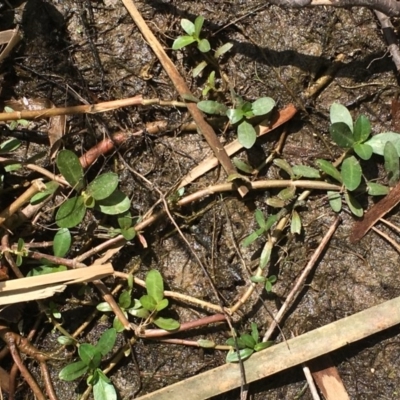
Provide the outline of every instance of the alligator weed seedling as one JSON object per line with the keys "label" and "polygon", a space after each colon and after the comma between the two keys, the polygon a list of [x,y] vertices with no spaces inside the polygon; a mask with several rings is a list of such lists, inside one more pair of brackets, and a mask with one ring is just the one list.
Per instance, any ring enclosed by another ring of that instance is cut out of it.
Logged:
{"label": "alligator weed seedling", "polygon": [[242,146],[248,149],[252,147],[256,140],[257,134],[255,129],[248,120],[255,116],[266,116],[271,113],[271,112],[275,106],[275,102],[272,98],[266,97],[260,98],[253,102],[249,102],[234,93],[235,103],[233,107],[229,108],[223,104],[212,100],[206,100],[198,102],[197,105],[200,110],[208,114],[226,115],[232,125],[236,125],[237,127],[238,140]]}
{"label": "alligator weed seedling", "polygon": [[[144,320],[140,326],[144,327],[150,324],[154,324],[162,329],[169,330],[178,330],[180,326],[179,322],[171,318],[163,318],[158,313],[167,308],[169,304],[168,299],[164,298],[164,283],[161,274],[156,270],[151,270],[147,273],[145,281],[147,294],[143,295],[140,299],[132,299],[133,278],[129,276],[128,283],[128,290],[124,290],[120,295],[118,300],[118,304],[127,318],[128,314]],[[110,312],[112,310],[106,301],[98,304],[97,309],[102,312]],[[118,332],[122,332],[124,328],[122,324],[116,316],[114,319],[113,326]]]}
{"label": "alligator weed seedling", "polygon": [[260,351],[269,347],[274,344],[272,341],[262,342],[260,341],[260,337],[257,325],[256,323],[251,323],[251,334],[243,334],[237,337],[237,344],[239,349],[239,353],[235,349],[235,341],[233,337],[229,338],[226,342],[227,345],[233,347],[228,353],[226,357],[226,362],[228,363],[239,362],[239,359],[243,361],[250,357],[254,352]]}
{"label": "alligator weed seedling", "polygon": [[180,36],[173,42],[172,49],[177,50],[181,49],[193,43],[197,43],[198,50],[204,53],[210,51],[211,47],[208,40],[200,37],[204,21],[204,17],[198,16],[193,24],[190,20],[184,19],[181,20],[181,28],[185,31],[187,35]]}
{"label": "alligator weed seedling", "polygon": [[56,222],[59,227],[64,228],[71,228],[77,226],[83,219],[88,208],[94,208],[105,214],[112,215],[122,214],[130,208],[130,202],[126,195],[117,189],[118,185],[118,175],[114,173],[105,173],[98,176],[91,182],[87,185],[85,181],[84,172],[78,157],[72,152],[68,150],[63,150],[59,152],[56,162],[58,169],[65,179],[73,188],[79,194],[68,199],[62,203],[56,214]]}
{"label": "alligator weed seedling", "polygon": [[[87,383],[93,387],[94,400],[116,400],[117,398],[116,390],[108,377],[104,374],[100,368],[102,358],[112,351],[116,340],[116,330],[112,328],[105,331],[101,336],[97,344],[93,345],[88,343],[79,344],[75,343],[78,347],[78,353],[80,360],[72,363],[63,368],[59,374],[59,378],[66,381],[72,381],[88,374]],[[62,337],[61,344],[71,344],[71,341],[65,341],[66,337]]]}

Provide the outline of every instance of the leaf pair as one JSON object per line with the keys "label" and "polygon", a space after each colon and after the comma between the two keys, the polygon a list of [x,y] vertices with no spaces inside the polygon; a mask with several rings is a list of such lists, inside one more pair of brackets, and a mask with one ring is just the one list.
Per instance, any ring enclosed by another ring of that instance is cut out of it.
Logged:
{"label": "leaf pair", "polygon": [[197,46],[200,51],[205,53],[211,50],[210,42],[206,39],[200,39],[201,30],[204,22],[204,17],[198,16],[193,24],[190,20],[184,19],[181,20],[181,28],[188,34],[183,36],[179,36],[173,43],[172,48],[174,50],[178,50],[183,48],[197,41]]}
{"label": "leaf pair", "polygon": [[236,340],[239,352],[232,350],[236,348],[234,338],[229,338],[225,343],[233,348],[233,349],[229,351],[226,358],[226,362],[230,363],[235,362],[243,361],[248,358],[256,351],[260,351],[271,346],[273,343],[272,341],[262,342],[260,340],[257,324],[251,322],[251,334],[244,334],[239,336]]}
{"label": "leaf pair", "polygon": [[58,154],[56,162],[60,172],[66,180],[80,194],[66,200],[59,208],[56,215],[56,222],[59,227],[64,228],[71,228],[78,225],[83,219],[88,208],[94,208],[94,207],[105,214],[112,215],[116,215],[126,212],[130,206],[130,202],[126,195],[118,190],[118,175],[114,173],[106,173],[98,176],[86,186],[83,169],[77,156],[72,152],[68,150],[63,150]]}
{"label": "leaf pair", "polygon": [[330,109],[330,121],[331,119],[330,133],[333,140],[342,148],[352,148],[359,157],[364,160],[367,160],[372,157],[373,149],[370,145],[365,143],[371,133],[371,126],[369,120],[364,115],[360,115],[354,124],[350,113],[346,107],[337,103],[333,103]]}
{"label": "leaf pair", "polygon": [[238,140],[242,146],[248,149],[252,147],[256,141],[257,135],[255,128],[246,120],[255,116],[260,116],[269,114],[273,109],[275,105],[275,101],[268,97],[263,97],[252,103],[240,100],[238,103],[238,107],[234,108],[229,108],[222,104],[216,101],[208,100],[198,102],[197,105],[200,110],[208,114],[213,114],[226,115],[229,119],[230,123],[233,125],[237,124]]}

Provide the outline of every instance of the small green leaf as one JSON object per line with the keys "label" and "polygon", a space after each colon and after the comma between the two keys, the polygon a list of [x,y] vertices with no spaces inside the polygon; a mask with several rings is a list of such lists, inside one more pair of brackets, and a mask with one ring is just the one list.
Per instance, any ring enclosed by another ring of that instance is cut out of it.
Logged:
{"label": "small green leaf", "polygon": [[337,169],[333,164],[326,160],[322,159],[318,159],[316,162],[319,168],[326,174],[330,176],[336,180],[341,183],[343,183],[342,177],[340,173]]}
{"label": "small green leaf", "polygon": [[56,217],[56,223],[59,227],[64,228],[71,228],[76,226],[82,221],[84,217],[86,212],[86,208],[84,204],[84,200],[82,196],[78,196],[69,199],[64,202],[60,207],[57,212]]}
{"label": "small green leaf", "polygon": [[30,199],[30,203],[34,205],[39,203],[44,200],[51,195],[58,189],[59,185],[56,181],[51,181],[46,183],[46,187],[43,191],[36,194]]}
{"label": "small green leaf", "polygon": [[277,220],[278,219],[278,215],[276,214],[274,215],[270,215],[267,219],[267,221],[264,229],[266,233],[273,225]]}
{"label": "small green leaf", "polygon": [[265,115],[271,112],[275,106],[275,102],[272,98],[266,97],[262,97],[253,102],[251,108],[253,113],[258,116],[261,115]]}
{"label": "small green leaf", "polygon": [[254,171],[253,170],[255,169],[245,162],[237,158],[233,158],[233,160],[232,161],[236,168],[243,172],[250,174]]}
{"label": "small green leaf", "polygon": [[294,165],[292,168],[293,173],[297,176],[312,179],[316,178],[316,179],[320,178],[320,172],[316,169],[312,167],[304,165]]}
{"label": "small green leaf", "polygon": [[381,133],[374,136],[372,138],[365,142],[365,144],[367,144],[372,147],[374,153],[382,156],[384,152],[384,148],[385,144],[389,141],[393,143],[396,148],[398,153],[400,154],[400,135],[399,133],[391,132],[384,132],[386,133]]}
{"label": "small green leaf", "polygon": [[27,276],[35,276],[44,275],[52,273],[67,271],[68,268],[66,266],[62,265],[57,266],[53,265],[43,265],[32,268],[27,274]]}
{"label": "small green leaf", "polygon": [[330,120],[332,125],[336,123],[342,123],[346,124],[349,128],[352,133],[353,131],[353,121],[352,117],[350,113],[346,107],[338,103],[334,103],[331,105],[330,112]]}
{"label": "small green leaf", "polygon": [[72,151],[66,150],[61,150],[58,154],[56,162],[58,168],[60,172],[69,184],[73,187],[78,191],[82,189],[84,184],[84,172],[78,157]]}
{"label": "small green leaf", "polygon": [[152,296],[148,295],[143,295],[140,299],[140,301],[143,307],[147,310],[151,312],[152,312],[156,309],[157,303],[155,299]]}
{"label": "small green leaf", "polygon": [[359,203],[350,193],[346,192],[344,195],[345,200],[351,211],[354,215],[358,217],[362,217],[363,215],[363,210],[360,204]]}
{"label": "small green leaf", "polygon": [[252,335],[247,334],[243,334],[242,336],[241,334],[241,340],[243,341],[247,348],[249,348],[253,349],[256,343]]}
{"label": "small green leaf", "polygon": [[108,303],[109,302],[100,302],[96,307],[97,310],[101,312],[111,312],[112,310],[112,309]]}
{"label": "small green leaf", "polygon": [[378,196],[387,195],[390,191],[388,187],[377,183],[372,182],[368,182],[367,185],[367,190],[369,195],[374,196]]}
{"label": "small green leaf", "polygon": [[136,235],[136,229],[135,231],[134,227],[129,227],[131,228],[121,230],[121,233],[125,240],[129,241],[133,239]]}
{"label": "small green leaf", "polygon": [[251,322],[251,335],[253,338],[256,345],[259,341],[259,334],[257,324],[253,322],[252,324]]}
{"label": "small green leaf", "polygon": [[277,197],[270,197],[266,199],[266,204],[274,208],[283,208],[285,205],[285,201]]}
{"label": "small green leaf", "polygon": [[161,311],[167,307],[168,307],[169,302],[167,301],[169,300],[165,298],[158,303],[157,304],[156,308],[157,312],[160,312]]}
{"label": "small green leaf", "polygon": [[341,147],[344,148],[351,148],[354,144],[355,143],[352,132],[348,126],[347,124],[340,122],[333,124],[330,127],[330,133],[332,138],[335,142],[337,144]]}
{"label": "small green leaf", "polygon": [[194,22],[194,32],[195,36],[199,38],[200,36],[201,31],[204,21],[204,17],[200,16],[197,16]]}
{"label": "small green leaf", "polygon": [[260,236],[264,231],[262,228],[260,231],[262,233],[254,232],[252,233],[243,240],[242,245],[243,247],[247,247],[259,238]]}
{"label": "small green leaf", "polygon": [[272,346],[275,343],[272,341],[267,341],[265,342],[257,343],[254,348],[255,351],[257,352],[265,349]]}
{"label": "small green leaf", "polygon": [[291,224],[291,233],[294,234],[300,234],[302,225],[301,219],[297,211],[295,210],[294,209],[292,213]]}
{"label": "small green leaf", "polygon": [[78,351],[79,356],[84,363],[91,369],[95,369],[96,368],[100,365],[101,359],[102,354],[100,352],[96,347],[88,343],[84,343],[79,346]]}
{"label": "small green leaf", "polygon": [[169,318],[157,317],[157,318],[153,320],[153,323],[160,328],[169,331],[171,331],[179,329],[180,325],[181,324],[177,321],[171,318]]}
{"label": "small green leaf", "polygon": [[353,156],[352,156],[345,159],[342,164],[341,169],[341,173],[344,185],[348,190],[352,191],[356,189],[360,185],[362,176],[362,170],[360,165],[357,159]]}
{"label": "small green leaf", "polygon": [[215,51],[214,56],[216,58],[218,58],[230,50],[233,46],[233,44],[231,43],[225,43],[225,44],[221,46]]}
{"label": "small green leaf", "polygon": [[241,145],[247,149],[249,149],[255,144],[257,135],[255,130],[254,128],[251,124],[246,121],[242,121],[238,126],[238,140]]}
{"label": "small green leaf", "polygon": [[189,35],[194,35],[195,31],[195,27],[194,23],[187,19],[182,19],[181,22],[181,26],[184,31]]}
{"label": "small green leaf", "polygon": [[269,261],[271,256],[272,250],[272,243],[269,241],[267,241],[262,251],[260,258],[260,262],[259,266],[261,269],[265,268]]}
{"label": "small green leaf", "polygon": [[85,374],[88,370],[88,366],[82,361],[78,361],[70,364],[63,368],[58,375],[61,380],[68,381],[72,381],[80,377]]}
{"label": "small green leaf", "polygon": [[178,50],[183,48],[195,42],[197,40],[191,36],[183,35],[185,36],[180,36],[174,40],[172,47],[173,50]]}
{"label": "small green leaf", "polygon": [[16,261],[16,266],[19,267],[22,265],[23,261],[23,259],[21,255],[19,254],[17,254]]}
{"label": "small green leaf", "polygon": [[255,283],[264,283],[266,280],[266,278],[262,276],[251,276],[250,280]]}
{"label": "small green leaf", "polygon": [[357,143],[361,143],[365,142],[368,138],[371,132],[371,125],[369,119],[363,115],[360,115],[357,119],[354,126],[354,139]]}
{"label": "small green leaf", "polygon": [[192,72],[192,76],[195,77],[199,76],[202,71],[204,70],[207,65],[207,63],[206,61],[202,61],[194,68]]}
{"label": "small green leaf", "polygon": [[272,291],[272,286],[273,286],[271,282],[268,280],[266,280],[265,285],[265,289],[267,293],[273,292]]}
{"label": "small green leaf", "polygon": [[70,232],[67,228],[60,228],[54,236],[53,247],[54,256],[59,257],[64,257],[68,252],[70,248],[72,240]]}
{"label": "small green leaf", "polygon": [[131,203],[129,199],[125,194],[118,190],[115,190],[110,196],[103,200],[97,201],[96,206],[99,210],[105,214],[110,215],[117,215],[125,212],[129,210]]}
{"label": "small green leaf", "polygon": [[146,289],[149,296],[151,296],[158,304],[164,297],[164,285],[162,277],[159,271],[155,270],[150,270],[147,274],[145,279],[146,285]]}
{"label": "small green leaf", "polygon": [[361,159],[365,160],[369,160],[371,157],[373,153],[373,150],[371,146],[367,144],[361,143],[356,143],[353,148],[355,152]]}
{"label": "small green leaf", "polygon": [[75,339],[67,336],[60,336],[57,338],[57,342],[62,345],[69,346],[67,345],[72,345],[76,343]]}
{"label": "small green leaf", "polygon": [[329,203],[331,207],[334,212],[338,213],[341,211],[342,207],[342,203],[341,194],[337,192],[332,191],[328,191],[327,194]]}
{"label": "small green leaf", "polygon": [[263,213],[260,209],[256,209],[255,213],[254,214],[256,221],[260,228],[265,229],[266,223],[265,218]]}
{"label": "small green leaf", "polygon": [[231,124],[235,124],[239,122],[243,119],[244,115],[244,113],[242,109],[238,108],[231,108],[233,109],[228,109],[226,112],[226,116],[228,117]]}
{"label": "small green leaf", "polygon": [[239,351],[239,356],[238,353],[234,351],[229,351],[226,358],[226,362],[228,363],[232,363],[239,362],[239,358],[242,362],[243,361],[249,358],[254,352],[254,350],[250,348],[246,348]]}
{"label": "small green leaf", "polygon": [[116,338],[116,330],[113,328],[109,328],[111,329],[106,330],[101,336],[96,346],[95,346],[97,350],[98,351],[104,356],[110,352],[111,352],[115,344]]}
{"label": "small green leaf", "polygon": [[105,381],[105,380],[101,378],[96,381],[96,382],[93,386],[93,395],[95,400],[117,400],[117,395],[116,391],[114,387],[111,383]]}
{"label": "small green leaf", "polygon": [[201,39],[198,43],[198,48],[202,53],[206,53],[210,51],[211,49],[211,47],[209,41],[206,39]]}
{"label": "small green leaf", "polygon": [[392,142],[388,141],[385,145],[384,150],[384,163],[385,171],[387,172],[389,181],[389,185],[392,186],[399,180],[400,170],[399,160],[399,156],[395,147]]}
{"label": "small green leaf", "polygon": [[86,193],[93,197],[96,200],[102,200],[108,197],[117,189],[118,185],[118,175],[110,172],[111,173],[105,173],[98,176],[87,186]]}
{"label": "small green leaf", "polygon": [[135,317],[145,319],[149,317],[150,313],[149,311],[143,308],[135,309],[136,308],[131,308],[127,310],[129,314]]}
{"label": "small green leaf", "polygon": [[132,219],[131,215],[129,211],[127,211],[118,216],[117,220],[118,222],[119,227],[123,230],[125,230],[131,227],[132,225]]}
{"label": "small green leaf", "polygon": [[202,111],[208,114],[216,114],[223,115],[227,111],[227,107],[224,105],[216,101],[208,100],[204,100],[206,101],[200,101],[197,103],[197,107]]}
{"label": "small green leaf", "polygon": [[120,295],[118,301],[119,306],[124,309],[126,309],[130,307],[132,299],[131,300],[131,295],[130,291],[124,290]]}
{"label": "small green leaf", "polygon": [[20,147],[22,143],[21,142],[20,140],[13,138],[12,138],[5,141],[0,144],[0,153],[8,153],[12,152]]}
{"label": "small green leaf", "polygon": [[296,187],[294,186],[290,186],[280,191],[277,196],[280,199],[286,201],[293,199],[295,195],[296,191]]}
{"label": "small green leaf", "polygon": [[113,321],[113,328],[117,331],[115,332],[120,333],[124,331],[125,329],[124,325],[123,324],[118,318],[119,317],[115,317]]}
{"label": "small green leaf", "polygon": [[214,341],[205,339],[198,339],[197,342],[198,346],[204,348],[215,348],[216,345]]}
{"label": "small green leaf", "polygon": [[23,252],[25,244],[24,240],[21,238],[19,238],[17,244],[17,251],[19,252]]}
{"label": "small green leaf", "polygon": [[288,162],[286,160],[277,158],[273,160],[273,163],[288,174],[292,180],[293,179],[295,178],[295,174],[292,168]]}

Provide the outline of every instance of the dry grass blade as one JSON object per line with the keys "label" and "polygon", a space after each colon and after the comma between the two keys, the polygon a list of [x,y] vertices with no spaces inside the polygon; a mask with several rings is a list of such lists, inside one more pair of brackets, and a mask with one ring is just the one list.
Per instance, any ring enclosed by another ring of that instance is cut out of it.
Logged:
{"label": "dry grass blade", "polygon": [[1,51],[0,56],[0,62],[4,60],[9,54],[11,51],[21,39],[22,37],[21,33],[20,33],[18,28],[14,29],[0,32],[0,44],[6,44],[5,48]]}
{"label": "dry grass blade", "polygon": [[99,279],[114,273],[114,271],[111,263],[101,265],[94,265],[89,267],[65,271],[51,274],[6,281],[0,283],[0,305],[12,304],[14,303],[40,299],[52,296],[56,292],[64,290],[67,284],[71,284],[91,281]]}
{"label": "dry grass blade", "polygon": [[[254,354],[244,364],[247,379],[248,383],[256,381],[333,351],[396,325],[400,323],[400,297],[393,299],[358,313],[309,332]],[[137,398],[139,400],[178,400],[182,399],[201,400],[209,398],[228,391],[240,386],[240,372],[237,364],[227,364],[190,378],[186,380]]]}

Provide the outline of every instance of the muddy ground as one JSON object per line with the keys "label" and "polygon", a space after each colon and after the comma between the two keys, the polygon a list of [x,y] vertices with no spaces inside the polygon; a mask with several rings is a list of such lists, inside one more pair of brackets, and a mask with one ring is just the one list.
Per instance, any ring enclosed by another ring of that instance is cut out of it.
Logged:
{"label": "muddy ground", "polygon": [[[377,20],[371,10],[322,8],[286,10],[252,1],[136,1],[138,9],[165,48],[170,49],[174,38],[182,33],[179,24],[181,17],[193,20],[200,14],[206,19],[204,30],[213,48],[230,41],[234,48],[220,60],[221,69],[229,76],[237,93],[251,101],[267,95],[276,100],[279,109],[293,102],[300,111],[287,127],[288,134],[281,157],[293,164],[313,164],[318,157],[333,160],[342,153],[329,138],[329,107],[334,101],[347,105],[354,117],[362,113],[370,119],[375,133],[391,130],[391,102],[398,94],[397,73],[389,55]],[[24,36],[22,43],[1,67],[1,99],[48,98],[57,106],[92,103],[141,95],[146,98],[180,100],[167,75],[138,30],[121,2],[113,0],[91,2],[83,0],[30,0],[26,2],[9,1],[1,10],[0,31],[21,25]],[[121,130],[136,131],[153,121],[167,121],[168,131],[158,135],[147,134],[133,139],[117,152],[99,159],[89,173],[95,176],[98,171],[114,169],[120,174],[121,189],[132,199],[131,213],[141,217],[159,200],[159,193],[123,165],[118,155],[155,186],[165,193],[212,151],[198,133],[180,131],[179,125],[191,119],[183,109],[155,106],[122,109],[104,114],[68,117],[65,146],[81,155],[105,135]],[[346,210],[341,213],[343,221],[330,243],[322,259],[281,328],[287,339],[294,333],[298,335],[398,296],[400,292],[398,273],[399,254],[377,234],[370,233],[358,244],[350,245],[348,238],[354,219]],[[233,246],[256,228],[253,213],[257,207],[267,214],[273,211],[264,201],[272,193],[256,192],[241,200],[235,193],[212,197],[179,211],[175,216],[186,238],[208,270],[227,305],[234,303],[248,285],[248,274]],[[287,233],[274,251],[268,273],[279,276],[271,294],[257,293],[242,307],[236,328],[243,333],[253,321],[265,333],[271,319],[335,217],[322,192],[314,192],[300,211],[303,224],[303,234],[294,236]],[[131,399],[223,364],[226,352],[139,340],[133,348],[135,362],[129,357],[110,375],[122,399]],[[146,251],[136,239],[123,248],[113,261],[114,269],[126,272],[135,267],[137,276],[143,278],[149,269],[156,268],[161,272],[169,289],[216,302],[208,281],[187,246],[166,218],[142,232],[148,244]],[[400,376],[398,362],[400,351],[399,331],[397,327],[330,354],[352,399],[398,399]],[[296,368],[249,386],[252,399],[311,399],[301,368]],[[72,297],[79,298],[76,288],[54,299],[61,307],[64,328],[72,332],[94,308],[100,297],[94,289],[85,294],[91,305],[71,305],[67,300]],[[194,46],[181,51],[168,53],[195,95],[200,97],[205,78],[191,78],[191,70],[202,58]],[[253,149],[239,153],[241,159],[257,167],[273,149],[282,131],[280,130],[259,141]],[[84,382],[62,382],[56,376],[66,361],[50,364],[51,373],[59,400],[71,399],[84,389]],[[74,231],[75,241],[70,257],[74,257],[90,234],[96,238],[92,245],[101,242],[98,219],[88,220]],[[306,98],[307,89],[332,66],[339,54],[344,56],[332,81],[315,99]],[[54,233],[50,206],[25,240],[49,241]],[[229,335],[226,327],[214,327],[178,335],[186,339],[209,338],[222,345]],[[44,351],[55,350],[59,334],[44,321],[34,342]],[[216,169],[186,188],[188,193],[226,179],[223,171]],[[204,311],[173,302],[172,313],[183,322],[205,315]],[[113,319],[97,319],[85,333],[85,341],[96,340]],[[247,249],[239,247],[246,265],[259,256],[263,244],[261,239]],[[34,305],[28,305],[23,320],[23,332],[28,332],[38,314]],[[372,160],[370,173],[385,181],[379,158]],[[259,179],[279,177],[279,171],[272,166],[261,170]],[[22,147],[27,158],[43,149],[42,145],[31,143]],[[20,378],[17,398],[33,398],[26,385]],[[236,137],[231,128],[225,132],[218,131],[221,141],[228,142]],[[389,217],[392,223],[400,225],[396,208]],[[239,392],[222,395],[217,399],[237,399]],[[45,158],[41,163],[53,171],[55,165]],[[10,184],[27,177],[23,175],[10,177]],[[38,367],[26,360],[27,365],[36,375]],[[229,99],[229,90],[222,87],[222,98]],[[46,123],[30,127],[45,131]],[[116,283],[109,278],[106,282],[111,289]],[[14,232],[14,241],[23,232]]]}

